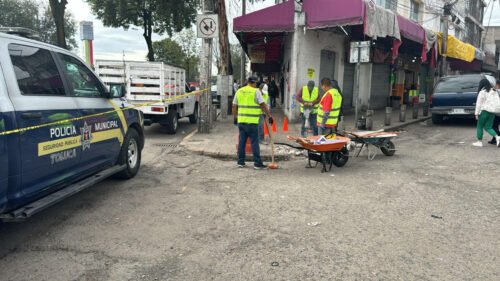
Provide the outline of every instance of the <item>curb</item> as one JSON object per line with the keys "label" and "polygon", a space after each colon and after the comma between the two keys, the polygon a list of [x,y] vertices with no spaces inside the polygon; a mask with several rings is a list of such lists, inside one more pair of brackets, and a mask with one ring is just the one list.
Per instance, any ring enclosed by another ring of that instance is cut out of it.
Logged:
{"label": "curb", "polygon": [[185,146],[185,143],[191,139],[194,135],[198,133],[198,129],[195,129],[194,131],[190,133],[185,137],[182,140],[179,144],[181,146]]}
{"label": "curb", "polygon": [[[198,155],[210,157],[215,159],[224,160],[237,160],[236,151],[230,154],[228,153],[215,152],[203,150],[196,149],[191,147],[187,142],[194,136],[198,133],[198,130],[196,129],[185,137],[182,140],[179,145],[184,147],[187,150]],[[291,159],[295,155],[285,155],[279,154],[275,156],[275,161],[286,161]],[[264,161],[271,161],[272,159],[271,155],[266,155],[268,154],[262,155],[261,153],[261,159]],[[250,155],[246,157],[246,161],[252,161],[253,157]]]}
{"label": "curb", "polygon": [[428,117],[417,118],[419,119],[414,119],[410,121],[395,125],[384,127],[384,131],[392,131],[400,129],[408,126],[414,124],[429,120],[430,118],[431,120],[431,116],[426,116]]}
{"label": "curb", "polygon": [[[213,152],[201,150],[195,150],[191,149],[188,147],[186,147],[187,150],[198,155],[205,156],[220,160],[229,161],[237,160],[237,158],[236,151],[234,154],[230,154],[217,152]],[[275,161],[286,161],[290,160],[293,156],[294,155],[275,155]],[[270,155],[261,155],[261,159],[264,161],[269,162],[272,160]],[[246,161],[253,161],[253,157],[251,156],[246,156]]]}

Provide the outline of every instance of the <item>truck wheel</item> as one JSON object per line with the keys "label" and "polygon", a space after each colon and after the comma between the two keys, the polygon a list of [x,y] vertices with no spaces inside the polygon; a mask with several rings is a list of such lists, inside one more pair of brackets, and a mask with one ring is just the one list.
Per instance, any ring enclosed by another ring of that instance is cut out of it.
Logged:
{"label": "truck wheel", "polygon": [[176,134],[176,133],[178,126],[178,119],[177,110],[174,108],[170,108],[166,118],[166,122],[165,124],[161,124],[165,127],[168,134]]}
{"label": "truck wheel", "polygon": [[198,121],[198,104],[196,104],[194,110],[193,114],[191,115],[189,115],[189,122],[192,124],[196,124]]}
{"label": "truck wheel", "polygon": [[117,177],[124,179],[129,179],[134,177],[138,172],[140,167],[141,159],[140,139],[139,135],[136,130],[131,128],[128,132],[123,143],[120,153],[118,161],[118,165],[126,165],[126,169],[117,174]]}
{"label": "truck wheel", "polygon": [[435,124],[439,124],[443,123],[444,116],[443,115],[433,114],[432,115],[432,123]]}

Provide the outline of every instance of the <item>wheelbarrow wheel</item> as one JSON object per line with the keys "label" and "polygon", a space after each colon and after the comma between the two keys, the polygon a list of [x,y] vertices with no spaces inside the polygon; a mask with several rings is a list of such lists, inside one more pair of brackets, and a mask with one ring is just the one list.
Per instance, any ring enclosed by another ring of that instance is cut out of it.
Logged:
{"label": "wheelbarrow wheel", "polygon": [[345,166],[349,159],[349,152],[345,146],[341,151],[335,152],[332,153],[331,160],[333,164],[337,167],[341,167]]}
{"label": "wheelbarrow wheel", "polygon": [[393,156],[395,153],[396,152],[394,143],[392,141],[388,141],[384,146],[380,148],[383,154],[387,156]]}

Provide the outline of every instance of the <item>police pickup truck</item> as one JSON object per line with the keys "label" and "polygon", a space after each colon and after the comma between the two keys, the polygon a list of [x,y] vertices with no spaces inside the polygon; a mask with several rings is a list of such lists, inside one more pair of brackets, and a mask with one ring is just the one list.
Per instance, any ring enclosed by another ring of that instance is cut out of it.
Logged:
{"label": "police pickup truck", "polygon": [[36,41],[16,36],[0,33],[0,221],[11,221],[22,220],[112,175],[127,179],[134,177],[139,170],[141,159],[141,151],[144,145],[143,124],[143,117],[140,111],[130,108],[124,98],[125,90],[121,84],[109,85],[109,91],[95,74],[75,55],[63,49]]}

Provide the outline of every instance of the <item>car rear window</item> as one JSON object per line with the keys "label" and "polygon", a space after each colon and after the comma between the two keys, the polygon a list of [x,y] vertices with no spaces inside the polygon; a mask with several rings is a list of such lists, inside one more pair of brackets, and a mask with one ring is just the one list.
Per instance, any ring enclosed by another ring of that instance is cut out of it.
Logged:
{"label": "car rear window", "polygon": [[473,92],[477,92],[478,87],[479,83],[482,78],[481,76],[477,76],[464,76],[448,77],[444,78],[438,83],[434,92],[437,93],[454,93]]}

